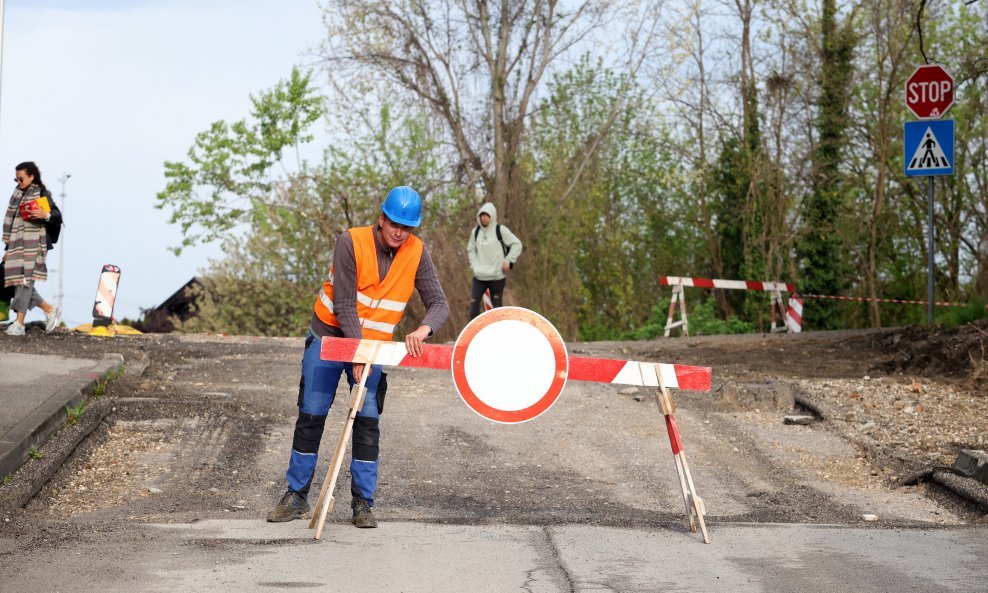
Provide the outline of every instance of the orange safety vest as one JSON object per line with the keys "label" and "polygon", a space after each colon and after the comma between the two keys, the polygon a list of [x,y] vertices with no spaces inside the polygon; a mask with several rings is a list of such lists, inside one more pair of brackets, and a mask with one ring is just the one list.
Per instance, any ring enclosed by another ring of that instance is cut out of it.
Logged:
{"label": "orange safety vest", "polygon": [[[423,242],[412,234],[397,250],[387,275],[381,280],[379,271],[373,226],[348,229],[353,242],[357,276],[357,311],[363,338],[368,339],[390,341],[414,290],[415,277],[423,251]],[[325,323],[332,326],[341,327],[334,313],[333,288],[333,267],[314,304],[314,313]]]}

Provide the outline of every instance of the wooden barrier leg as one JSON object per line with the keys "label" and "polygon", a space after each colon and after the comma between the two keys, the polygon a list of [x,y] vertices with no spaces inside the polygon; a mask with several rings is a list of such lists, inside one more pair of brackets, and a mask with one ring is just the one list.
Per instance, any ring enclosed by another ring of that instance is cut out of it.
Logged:
{"label": "wooden barrier leg", "polygon": [[[689,487],[685,476],[683,464],[679,455],[674,453],[674,461],[680,484],[687,518],[689,523],[690,533],[696,533],[696,525],[692,507],[691,507]],[[673,430],[669,427],[667,422],[667,431],[672,439]],[[667,421],[669,417],[666,416]]]}
{"label": "wooden barrier leg", "polygon": [[687,313],[686,309],[685,300],[685,293],[684,288],[681,284],[679,287],[680,293],[680,299],[679,303],[681,316],[683,325],[683,335],[687,337],[689,336],[688,323]]}
{"label": "wooden barrier leg", "polygon": [[376,343],[372,349],[356,393],[351,399],[345,425],[337,445],[316,506],[316,511],[310,520],[309,529],[316,527],[315,539],[319,540],[327,517],[334,505],[335,499],[333,493],[341,467],[347,443],[350,439],[354,422],[357,413],[362,408],[366,393],[366,382],[376,358],[380,346]]}
{"label": "wooden barrier leg", "polygon": [[675,410],[671,396],[662,377],[660,368],[657,364],[653,366],[659,386],[657,394],[657,399],[660,410],[664,416],[684,499],[689,526],[692,533],[696,533],[696,524],[699,524],[704,543],[711,543],[704,522],[705,507],[702,500],[697,494],[686,459],[683,444],[673,415]]}
{"label": "wooden barrier leg", "polygon": [[[672,329],[682,326],[683,330],[683,335],[688,337],[688,322],[686,314],[684,288],[682,284],[676,284],[672,286],[672,292],[668,316],[664,332],[664,337],[669,337]],[[678,321],[674,321],[675,309],[678,301],[682,318]]]}
{"label": "wooden barrier leg", "polygon": [[780,289],[771,291],[771,332],[788,332],[787,313]]}
{"label": "wooden barrier leg", "polygon": [[676,325],[673,320],[674,319],[675,307],[679,294],[679,290],[680,286],[673,286],[672,291],[668,315],[667,322],[664,332],[664,337],[669,337],[672,329]]}

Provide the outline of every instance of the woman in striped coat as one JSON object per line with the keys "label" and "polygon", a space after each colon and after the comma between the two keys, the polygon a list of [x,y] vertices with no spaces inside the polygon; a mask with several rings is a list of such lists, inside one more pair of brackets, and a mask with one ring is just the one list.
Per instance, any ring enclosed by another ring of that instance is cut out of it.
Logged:
{"label": "woman in striped coat", "polygon": [[[40,171],[34,162],[27,161],[15,167],[16,188],[11,197],[4,217],[2,240],[6,245],[3,257],[4,265],[4,287],[14,287],[14,297],[9,307],[17,315],[5,332],[12,336],[25,336],[25,315],[31,308],[39,307],[46,313],[46,331],[51,332],[60,324],[61,311],[42,299],[35,287],[35,282],[47,280],[46,254],[51,245],[50,239],[47,235],[46,222],[60,224],[61,214],[51,201],[51,195],[42,182]],[[21,205],[43,197],[48,199],[50,211],[33,210],[26,220],[21,213]]]}

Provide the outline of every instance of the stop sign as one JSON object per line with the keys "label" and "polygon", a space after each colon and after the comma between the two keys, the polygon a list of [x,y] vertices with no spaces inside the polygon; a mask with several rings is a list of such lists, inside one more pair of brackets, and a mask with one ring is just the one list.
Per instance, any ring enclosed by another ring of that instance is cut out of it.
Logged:
{"label": "stop sign", "polygon": [[906,80],[906,105],[919,119],[931,119],[941,117],[954,104],[954,79],[945,69],[938,65],[922,65]]}

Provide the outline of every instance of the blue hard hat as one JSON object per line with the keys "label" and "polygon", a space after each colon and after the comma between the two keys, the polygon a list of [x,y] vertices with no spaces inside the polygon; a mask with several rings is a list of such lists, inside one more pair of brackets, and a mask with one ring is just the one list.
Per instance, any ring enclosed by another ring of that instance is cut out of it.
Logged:
{"label": "blue hard hat", "polygon": [[382,212],[394,223],[414,227],[420,226],[422,219],[422,200],[419,194],[408,186],[399,186],[391,190],[387,195],[381,207]]}

